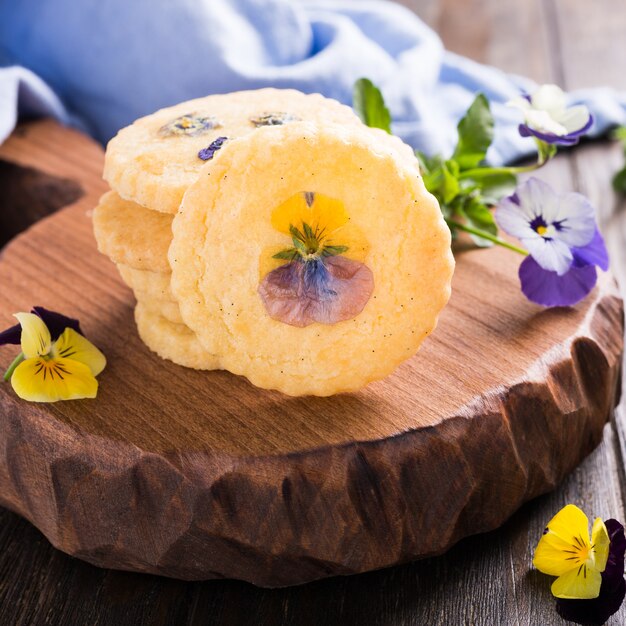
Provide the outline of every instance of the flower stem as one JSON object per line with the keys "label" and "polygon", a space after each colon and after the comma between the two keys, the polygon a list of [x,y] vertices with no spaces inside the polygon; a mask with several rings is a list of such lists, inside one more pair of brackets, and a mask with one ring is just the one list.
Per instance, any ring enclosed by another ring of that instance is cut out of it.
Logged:
{"label": "flower stem", "polygon": [[463,179],[470,178],[479,179],[491,176],[507,174],[516,175],[533,171],[539,168],[545,164],[545,160],[540,160],[528,166],[508,167],[497,167],[493,168],[487,167],[481,167],[464,171],[459,174],[458,178]]}
{"label": "flower stem", "polygon": [[3,377],[4,382],[8,382],[11,378],[13,373],[17,367],[21,362],[25,360],[25,355],[21,352],[14,360],[10,365]]}
{"label": "flower stem", "polygon": [[446,221],[449,226],[487,240],[497,245],[501,246],[525,256],[527,256],[528,252],[522,248],[508,242],[488,232],[448,219]]}

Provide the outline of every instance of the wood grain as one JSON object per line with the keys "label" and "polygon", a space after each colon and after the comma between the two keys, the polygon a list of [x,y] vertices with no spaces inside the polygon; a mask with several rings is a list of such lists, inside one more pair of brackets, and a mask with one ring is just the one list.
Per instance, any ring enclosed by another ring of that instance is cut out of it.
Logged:
{"label": "wood grain", "polygon": [[[463,537],[500,526],[523,502],[554,488],[600,441],[615,402],[622,351],[622,304],[611,276],[603,276],[594,294],[576,308],[545,311],[523,299],[515,276],[519,258],[503,249],[459,253],[452,297],[436,332],[419,353],[386,379],[356,393],[327,398],[292,398],[254,388],[244,379],[225,372],[197,372],[160,360],[139,341],[132,316],[133,299],[111,263],[95,249],[89,211],[103,184],[83,175],[85,195],[73,205],[40,222],[6,246],[0,262],[0,323],[10,324],[12,312],[38,304],[74,315],[109,359],[97,400],[34,406],[17,400],[8,384],[0,388],[2,448],[0,452],[0,502],[33,522],[56,547],[97,565],[190,579],[239,578],[264,586],[292,585],[332,575],[367,571],[443,552]],[[81,136],[50,130],[70,155],[85,149]],[[42,142],[49,125],[23,129],[19,142],[34,134]],[[93,170],[102,165],[102,154],[88,147]],[[0,366],[7,366],[14,354],[4,349]],[[17,150],[10,139],[5,150]]]}
{"label": "wood grain", "polygon": [[[73,625],[200,624],[301,626],[327,624],[382,626],[463,625],[490,626],[497,625],[562,626],[549,591],[550,579],[532,570],[532,553],[546,521],[563,505],[573,501],[592,515],[625,519],[622,486],[626,483],[618,436],[623,403],[616,422],[605,429],[603,443],[566,479],[559,489],[526,505],[498,531],[466,539],[444,556],[357,576],[329,579],[302,586],[268,591],[235,581],[185,583],[170,579],[98,569],[53,549],[37,530],[21,518],[5,510],[0,512],[0,624]],[[626,59],[626,12],[621,0],[600,0],[592,9],[585,0],[568,0],[553,4],[552,19],[547,21],[544,1],[468,0],[460,5],[449,0],[403,0],[443,34],[446,47],[481,61],[543,81],[560,81],[553,68],[557,63],[566,70],[570,88],[597,82],[595,71],[600,68],[604,82],[626,90],[624,67]],[[593,190],[592,199],[606,217],[602,228],[611,250],[613,271],[623,278],[626,265],[626,223],[623,204],[617,202],[607,183],[611,173],[623,160],[616,146],[593,144],[562,155],[540,174],[563,189]],[[481,29],[486,42],[475,50],[464,33],[485,21],[490,27]],[[461,8],[466,20],[456,32],[446,26],[449,19],[456,21]],[[626,622],[626,610],[624,606],[608,623],[621,626]],[[58,149],[57,143],[41,146],[53,156]],[[561,30],[560,43],[553,44],[555,26]],[[586,58],[576,53],[581,38],[580,50],[587,50]]]}

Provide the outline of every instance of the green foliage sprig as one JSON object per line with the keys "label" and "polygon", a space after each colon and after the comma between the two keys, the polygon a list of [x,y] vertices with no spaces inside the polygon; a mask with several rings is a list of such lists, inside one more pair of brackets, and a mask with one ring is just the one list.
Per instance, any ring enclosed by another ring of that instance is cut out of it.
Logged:
{"label": "green foliage sprig", "polygon": [[[417,150],[425,186],[438,200],[445,219],[455,238],[460,230],[469,233],[477,246],[485,247],[497,244],[525,255],[526,251],[498,237],[498,228],[490,209],[503,197],[512,194],[516,186],[518,174],[535,170],[542,166],[556,154],[556,146],[536,139],[538,154],[537,162],[527,166],[491,167],[486,161],[487,152],[493,141],[494,120],[487,97],[479,93],[457,126],[458,140],[452,155],[447,158],[441,155],[429,156]],[[355,83],[353,103],[354,109],[365,124],[391,132],[391,118],[380,91],[369,79],[361,79]]]}

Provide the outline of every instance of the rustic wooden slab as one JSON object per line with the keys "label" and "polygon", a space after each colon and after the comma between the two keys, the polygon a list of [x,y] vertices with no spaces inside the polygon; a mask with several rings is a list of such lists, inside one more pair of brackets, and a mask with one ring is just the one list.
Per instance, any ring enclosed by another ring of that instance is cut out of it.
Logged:
{"label": "rustic wooden slab", "polygon": [[[369,570],[443,552],[463,537],[499,526],[525,501],[553,488],[599,443],[616,399],[622,351],[622,304],[611,276],[603,276],[598,289],[582,304],[572,309],[544,311],[523,299],[515,278],[519,257],[503,249],[460,253],[452,297],[436,332],[417,355],[388,378],[357,393],[328,398],[293,398],[259,390],[227,372],[198,373],[158,359],[138,340],[132,317],[133,298],[108,260],[96,252],[89,211],[105,186],[99,178],[103,154],[90,140],[46,122],[25,127],[0,149],[0,158],[78,182],[84,194],[75,204],[38,223],[6,247],[0,259],[0,326],[11,323],[11,313],[38,304],[79,317],[86,333],[109,357],[97,400],[44,405],[27,404],[16,399],[9,385],[1,386],[0,502],[33,522],[57,548],[97,565],[191,579],[234,577],[265,586],[289,585],[331,575]],[[9,364],[13,351],[2,350],[0,368]],[[55,160],[44,147],[52,143],[58,147]]]}

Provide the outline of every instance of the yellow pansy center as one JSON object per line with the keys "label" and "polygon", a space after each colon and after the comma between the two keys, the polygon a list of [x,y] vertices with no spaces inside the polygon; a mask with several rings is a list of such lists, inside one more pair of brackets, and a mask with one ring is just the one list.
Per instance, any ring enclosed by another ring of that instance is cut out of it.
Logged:
{"label": "yellow pansy center", "polygon": [[549,229],[545,226],[541,225],[537,227],[536,231],[539,235],[543,236],[548,230]]}

